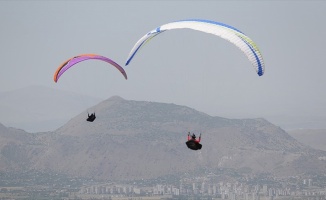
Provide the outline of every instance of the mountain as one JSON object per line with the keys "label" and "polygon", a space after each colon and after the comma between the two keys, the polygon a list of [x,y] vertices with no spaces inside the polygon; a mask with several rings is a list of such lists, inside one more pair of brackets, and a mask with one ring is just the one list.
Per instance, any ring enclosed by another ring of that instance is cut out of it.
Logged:
{"label": "mountain", "polygon": [[287,132],[293,137],[302,143],[307,145],[313,148],[326,151],[326,129],[299,129],[297,130],[292,130]]}
{"label": "mountain", "polygon": [[34,144],[35,138],[33,135],[22,130],[17,129],[13,128],[8,128],[1,124],[0,125],[0,167],[1,171],[5,171],[9,169],[13,171],[20,171],[26,169],[29,162],[29,156],[27,151],[29,144]]}
{"label": "mountain", "polygon": [[35,132],[52,131],[61,126],[73,117],[83,111],[87,108],[100,102],[102,100],[95,98],[86,96],[40,86],[31,86],[11,91],[0,93],[0,112],[5,114],[0,115],[0,121],[7,126],[19,128],[23,129],[29,132]]}
{"label": "mountain", "polygon": [[[92,123],[85,121],[85,113],[81,113],[53,132],[33,134],[25,133],[24,139],[19,138],[20,132],[12,134],[13,130],[2,126],[0,136],[2,141],[0,163],[14,155],[16,159],[1,168],[1,170],[9,171],[13,169],[11,165],[21,169],[25,168],[45,171],[48,170],[67,174],[74,176],[86,177],[101,180],[128,180],[156,178],[160,176],[172,175],[193,172],[217,171],[221,169],[232,169],[239,173],[252,174],[266,173],[277,176],[288,176],[302,174],[312,174],[325,173],[325,152],[313,149],[297,141],[286,132],[280,128],[263,119],[230,119],[211,116],[188,107],[172,104],[127,100],[114,96],[88,109],[96,110],[97,119]],[[185,144],[188,131],[202,134],[203,150],[197,151],[189,150]],[[18,139],[9,141],[9,136],[17,134]],[[5,149],[10,149],[9,153]]]}

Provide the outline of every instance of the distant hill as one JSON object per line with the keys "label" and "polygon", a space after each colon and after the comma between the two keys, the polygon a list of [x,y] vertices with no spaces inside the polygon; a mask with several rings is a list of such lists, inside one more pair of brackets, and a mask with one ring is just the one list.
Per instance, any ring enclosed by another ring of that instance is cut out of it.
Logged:
{"label": "distant hill", "polygon": [[90,107],[100,102],[101,100],[96,98],[59,90],[49,88],[40,86],[32,86],[28,87],[6,92],[0,93],[0,116],[0,122],[7,126],[19,128],[23,129],[29,132],[33,132],[52,131],[61,126],[76,115]]}
{"label": "distant hill", "polygon": [[302,143],[311,147],[315,149],[318,149],[326,151],[326,129],[297,129],[299,130],[295,130],[287,131],[290,135]]}
{"label": "distant hill", "polygon": [[[205,170],[216,171],[220,169],[232,169],[242,173],[252,174],[265,173],[277,176],[284,176],[325,173],[326,163],[323,159],[326,155],[324,151],[315,150],[297,141],[286,132],[280,128],[263,119],[230,119],[211,116],[188,107],[172,104],[126,100],[116,96],[101,102],[90,109],[96,110],[97,119],[92,123],[85,121],[85,113],[81,113],[53,132],[32,134],[0,126],[1,153],[0,157],[1,171],[20,170],[27,169],[48,170],[101,180],[122,180],[149,179],[163,176],[195,171],[204,173]],[[188,131],[202,134],[203,150],[197,151],[189,150],[185,144]]]}

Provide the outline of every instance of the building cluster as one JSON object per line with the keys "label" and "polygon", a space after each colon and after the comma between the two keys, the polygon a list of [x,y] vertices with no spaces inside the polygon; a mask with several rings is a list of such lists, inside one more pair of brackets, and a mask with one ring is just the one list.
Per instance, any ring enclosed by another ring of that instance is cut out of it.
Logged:
{"label": "building cluster", "polygon": [[95,185],[81,188],[80,192],[78,193],[83,194],[126,194],[124,195],[133,194],[140,194],[140,189],[133,186],[128,186],[113,185],[109,184],[111,185]]}
{"label": "building cluster", "polygon": [[237,200],[257,200],[266,199],[270,200],[288,196],[301,196],[312,197],[310,196],[321,197],[318,199],[326,199],[326,189],[324,188],[313,187],[311,179],[306,179],[302,181],[305,188],[281,187],[273,187],[266,184],[260,185],[249,185],[237,182],[233,183],[227,182],[221,182],[215,183],[202,181],[200,182],[181,181],[177,186],[175,185],[157,184],[153,186],[140,187],[133,185],[117,185],[113,184],[107,185],[99,185],[84,187],[79,191],[79,194],[107,194],[117,196],[157,196],[161,195],[176,196],[209,196],[213,198]]}

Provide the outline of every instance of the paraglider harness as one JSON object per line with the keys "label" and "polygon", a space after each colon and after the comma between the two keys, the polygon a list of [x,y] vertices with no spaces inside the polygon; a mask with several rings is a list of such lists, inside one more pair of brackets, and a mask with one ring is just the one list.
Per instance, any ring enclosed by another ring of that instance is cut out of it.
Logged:
{"label": "paraglider harness", "polygon": [[201,139],[201,133],[198,140],[196,140],[196,137],[194,133],[191,137],[190,139],[190,132],[188,132],[188,142],[187,140],[186,144],[189,149],[196,150],[198,150],[202,148],[202,145],[199,143]]}
{"label": "paraglider harness", "polygon": [[92,122],[96,119],[95,113],[96,112],[92,113],[90,116],[88,112],[88,118],[86,119],[87,121]]}

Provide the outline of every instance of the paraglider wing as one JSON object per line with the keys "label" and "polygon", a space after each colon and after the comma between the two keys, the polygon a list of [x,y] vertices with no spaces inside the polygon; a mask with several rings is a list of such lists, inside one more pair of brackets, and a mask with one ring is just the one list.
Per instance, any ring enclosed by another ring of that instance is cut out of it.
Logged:
{"label": "paraglider wing", "polygon": [[186,144],[189,149],[195,150],[199,150],[203,147],[202,146],[200,143],[196,142],[193,140],[188,140],[186,143]]}
{"label": "paraglider wing", "polygon": [[63,74],[71,67],[80,62],[91,59],[101,60],[106,62],[112,65],[118,69],[123,75],[125,78],[126,79],[127,79],[127,75],[124,69],[118,64],[112,60],[106,57],[100,55],[92,54],[81,54],[83,55],[76,56],[67,60],[63,64],[59,66],[54,74],[54,81],[57,82],[61,76]]}
{"label": "paraglider wing", "polygon": [[165,24],[151,31],[138,40],[130,52],[127,60],[126,65],[128,65],[139,50],[143,46],[151,39],[159,34],[168,30],[179,29],[185,29],[183,28],[191,29],[207,33],[213,34],[227,40],[237,46],[247,57],[255,69],[258,75],[261,76],[264,74],[264,62],[261,53],[258,48],[254,41],[247,36],[239,30],[231,26],[222,23],[206,20],[191,19],[189,20],[183,20]]}

